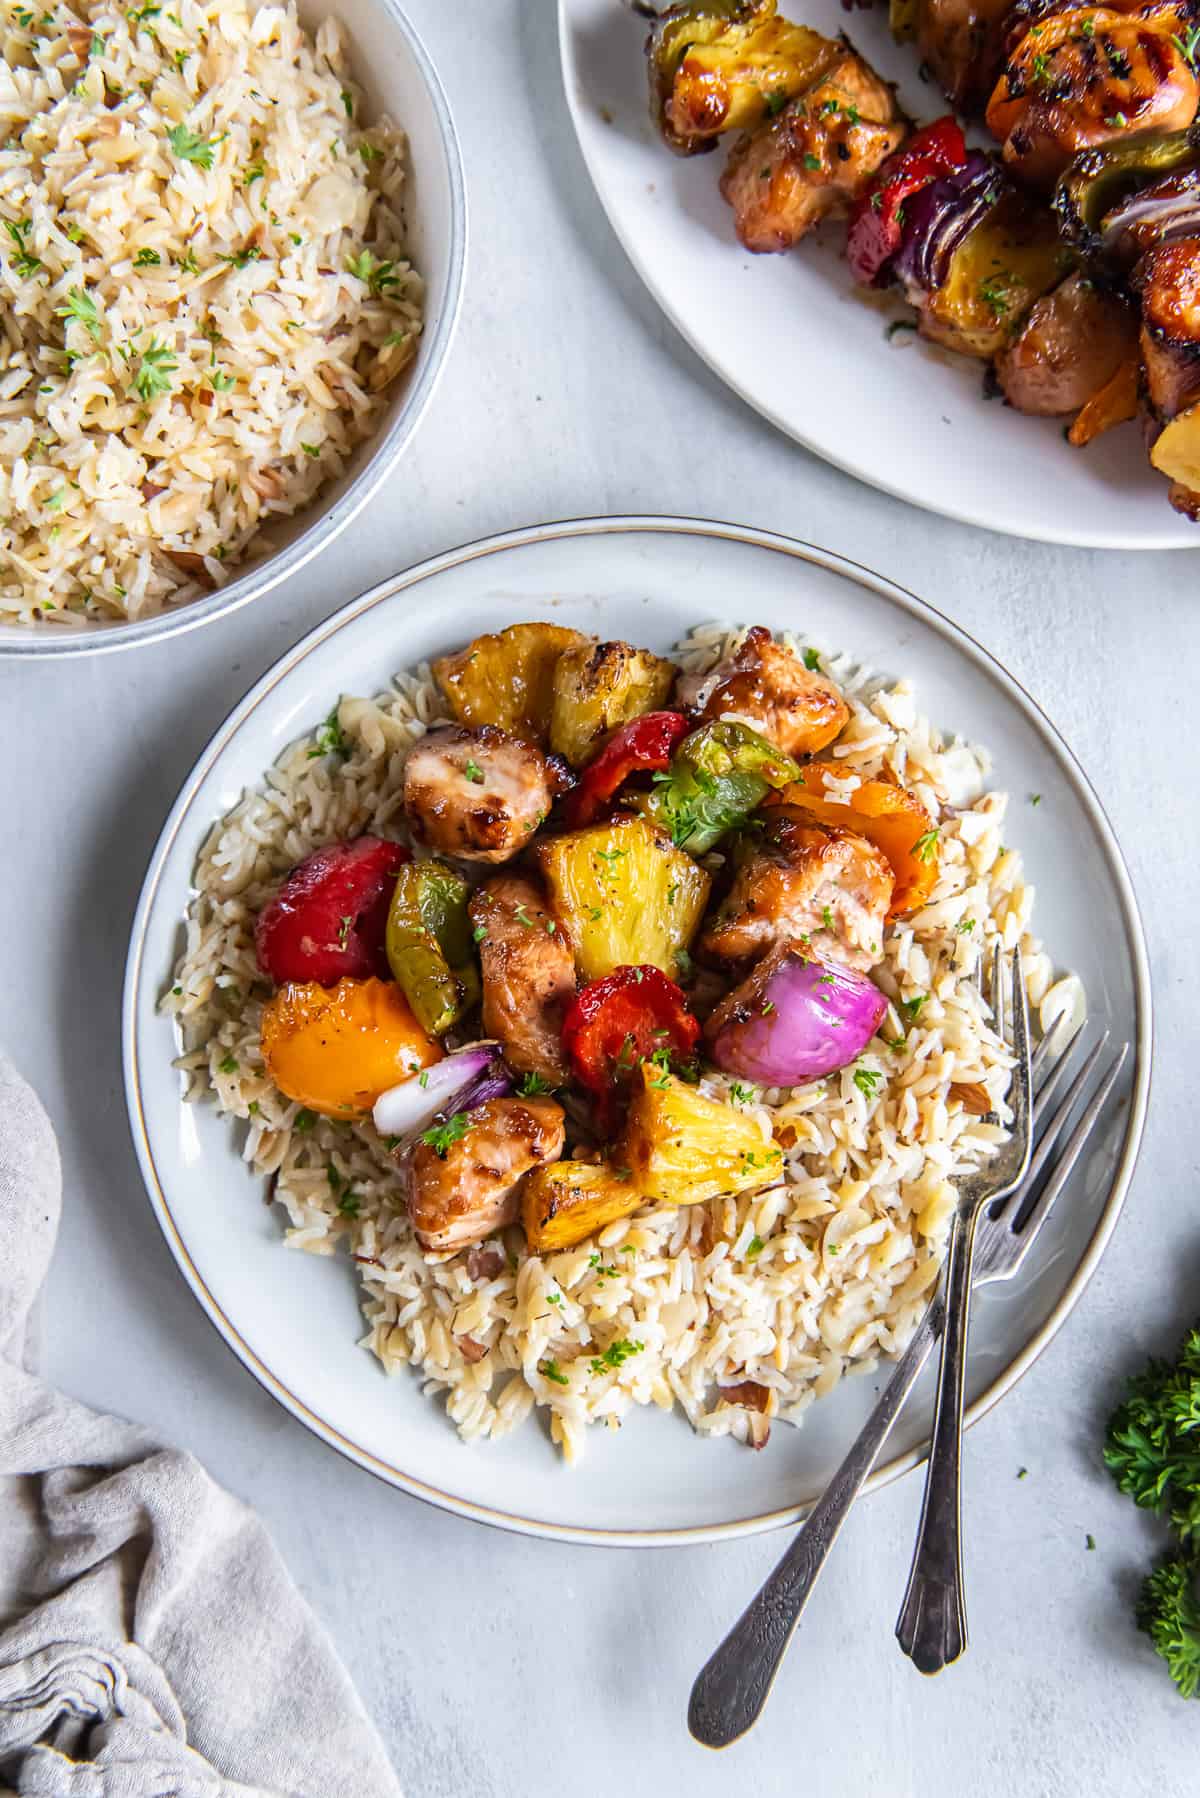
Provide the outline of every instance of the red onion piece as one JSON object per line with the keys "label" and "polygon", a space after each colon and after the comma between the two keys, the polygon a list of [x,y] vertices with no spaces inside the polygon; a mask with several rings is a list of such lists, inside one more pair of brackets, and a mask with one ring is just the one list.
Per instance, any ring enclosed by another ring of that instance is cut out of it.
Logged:
{"label": "red onion piece", "polygon": [[773,951],[744,983],[733,991],[711,1016],[706,1031],[711,1060],[724,1071],[766,1086],[794,1086],[826,1075],[851,1063],[869,1043],[887,1010],[887,999],[869,978],[837,963],[820,961],[787,944]]}
{"label": "red onion piece", "polygon": [[918,306],[945,282],[952,257],[970,231],[992,210],[1007,186],[1007,177],[986,154],[972,150],[961,168],[930,183],[905,202],[904,239],[894,261],[895,276],[904,284],[910,303]]}
{"label": "red onion piece", "polygon": [[385,1092],[376,1102],[373,1113],[375,1128],[385,1137],[398,1139],[394,1146],[397,1153],[403,1152],[439,1114],[466,1110],[512,1091],[512,1079],[494,1042],[484,1041],[464,1048]]}

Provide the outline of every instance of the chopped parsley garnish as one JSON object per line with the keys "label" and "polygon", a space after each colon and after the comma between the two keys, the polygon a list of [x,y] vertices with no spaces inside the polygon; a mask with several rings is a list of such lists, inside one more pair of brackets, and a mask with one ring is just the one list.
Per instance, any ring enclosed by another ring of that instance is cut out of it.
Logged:
{"label": "chopped parsley garnish", "polygon": [[470,1127],[468,1113],[459,1111],[440,1124],[436,1124],[422,1133],[420,1140],[432,1147],[438,1156],[444,1160],[450,1147],[464,1137]]}
{"label": "chopped parsley garnish", "polygon": [[1022,1480],[1028,1477],[1028,1468],[1023,1466],[1018,1469],[1016,1477],[1018,1480]]}
{"label": "chopped parsley garnish", "polygon": [[902,1008],[908,1015],[911,1020],[915,1022],[928,998],[928,994],[923,993],[914,996],[913,998],[902,1001]]}
{"label": "chopped parsley garnish", "polygon": [[334,705],[317,734],[314,747],[308,751],[308,759],[315,759],[334,753],[345,756],[349,755],[349,747],[340,726],[338,715],[338,706]]}
{"label": "chopped parsley garnish", "polygon": [[215,391],[223,392],[232,388],[235,384],[235,377],[225,372],[218,370],[211,375],[211,383]]}
{"label": "chopped parsley garnish", "polygon": [[756,1234],[752,1238],[745,1251],[745,1259],[749,1261],[756,1260],[761,1254],[765,1246],[763,1239]]}
{"label": "chopped parsley garnish", "polygon": [[218,1071],[225,1074],[232,1074],[238,1071],[240,1065],[236,1057],[231,1053],[226,1055],[222,1061],[218,1064]]}
{"label": "chopped parsley garnish", "polygon": [[515,909],[514,915],[519,923],[525,928],[531,930],[536,929],[536,923],[529,915],[524,905],[518,905]]}
{"label": "chopped parsley garnish", "polygon": [[224,261],[236,269],[243,269],[252,262],[262,259],[264,253],[258,245],[251,244],[237,252],[221,256],[220,260]]}
{"label": "chopped parsley garnish", "polygon": [[182,122],[168,131],[168,142],[173,153],[178,160],[192,162],[207,172],[212,169],[217,140],[205,139],[194,133]]}
{"label": "chopped parsley garnish", "polygon": [[522,1078],[517,1088],[518,1095],[525,1097],[532,1097],[553,1092],[554,1085],[535,1072],[528,1072]]}
{"label": "chopped parsley garnish", "polygon": [[365,249],[356,257],[347,257],[346,269],[357,278],[367,284],[372,294],[381,295],[386,288],[398,285],[399,277],[393,272],[394,264],[391,260],[379,261],[369,249]]}
{"label": "chopped parsley garnish", "polygon": [[643,1350],[645,1344],[625,1339],[615,1341],[599,1356],[592,1358],[590,1365],[593,1374],[600,1374],[618,1369],[630,1358]]}
{"label": "chopped parsley garnish", "polygon": [[353,1193],[350,1179],[341,1175],[334,1163],[330,1162],[326,1167],[327,1178],[331,1193],[337,1203],[339,1212],[352,1218],[358,1216],[361,1202],[357,1195]]}
{"label": "chopped parsley garnish", "polygon": [[338,943],[340,947],[346,947],[350,931],[354,924],[355,920],[353,915],[342,915],[339,921]]}
{"label": "chopped parsley garnish", "polygon": [[297,1114],[294,1120],[293,1127],[297,1132],[304,1133],[311,1131],[316,1121],[316,1113],[306,1108],[302,1108]]}
{"label": "chopped parsley garnish", "polygon": [[756,1103],[758,1096],[757,1088],[745,1085],[739,1081],[734,1081],[731,1085],[729,1090],[731,1099],[740,1104],[747,1104]]}
{"label": "chopped parsley garnish", "polygon": [[811,171],[818,171],[821,167],[821,162],[819,157],[811,152],[806,152],[803,159],[805,168]]}
{"label": "chopped parsley garnish", "polygon": [[812,673],[820,670],[821,660],[819,652],[811,646],[803,651],[803,660],[805,668]]}
{"label": "chopped parsley garnish", "polygon": [[973,917],[968,917],[960,920],[956,927],[957,934],[969,934],[974,930],[976,921]]}
{"label": "chopped parsley garnish", "polygon": [[353,118],[354,106],[353,98],[348,90],[342,90],[340,97],[345,111],[348,118]]}
{"label": "chopped parsley garnish", "polygon": [[27,218],[17,222],[5,221],[5,229],[14,243],[17,253],[13,260],[15,271],[23,276],[30,276],[42,267],[41,259],[27,251],[25,240],[32,227],[32,221]]}
{"label": "chopped parsley garnish", "polygon": [[1172,34],[1172,41],[1185,59],[1194,69],[1196,68],[1197,48],[1200,43],[1200,25],[1191,25],[1188,30],[1186,39],[1181,39],[1177,34]]}
{"label": "chopped parsley garnish", "polygon": [[881,1072],[863,1067],[856,1067],[853,1076],[853,1082],[857,1089],[867,1098],[873,1098],[882,1076]]}
{"label": "chopped parsley garnish", "polygon": [[482,784],[485,778],[483,770],[472,757],[466,762],[464,770],[467,780],[475,784]]}
{"label": "chopped parsley garnish", "polygon": [[1030,804],[1035,807],[1041,804],[1042,800],[1042,795],[1039,793],[1035,793],[1030,796]]}
{"label": "chopped parsley garnish", "polygon": [[141,352],[139,370],[133,384],[140,397],[147,403],[170,390],[172,386],[171,377],[178,367],[178,363],[168,346],[161,344],[153,338],[146,349]]}
{"label": "chopped parsley garnish", "polygon": [[979,299],[999,318],[1009,309],[1008,291],[1012,285],[1012,276],[1006,272],[1001,272],[982,280],[979,290]]}
{"label": "chopped parsley garnish", "polygon": [[935,827],[929,831],[922,834],[911,847],[913,852],[922,862],[929,863],[935,855],[940,835],[940,827]]}
{"label": "chopped parsley garnish", "polygon": [[474,926],[472,934],[474,942],[479,943],[487,940],[488,936],[488,932],[486,926],[481,923]]}
{"label": "chopped parsley garnish", "polygon": [[834,929],[834,918],[830,907],[826,904],[822,909],[822,921],[825,929],[831,931]]}
{"label": "chopped parsley garnish", "polygon": [[538,1363],[538,1371],[547,1379],[561,1386],[566,1386],[568,1382],[567,1376],[562,1373],[555,1358],[547,1357]]}
{"label": "chopped parsley garnish", "polygon": [[140,249],[134,259],[134,267],[160,266],[162,258],[158,252],[150,248]]}
{"label": "chopped parsley garnish", "polygon": [[1085,1546],[1088,1551],[1094,1551],[1097,1545],[1094,1536],[1089,1532],[1085,1537]]}

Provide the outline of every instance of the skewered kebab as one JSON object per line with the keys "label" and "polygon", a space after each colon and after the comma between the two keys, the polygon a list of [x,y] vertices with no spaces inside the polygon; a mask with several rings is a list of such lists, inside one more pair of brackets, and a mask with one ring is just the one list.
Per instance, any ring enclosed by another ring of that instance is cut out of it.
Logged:
{"label": "skewered kebab", "polygon": [[1171,479],[1171,503],[1192,517],[1200,513],[1200,134],[1192,141],[1200,88],[1194,64],[1200,44],[1200,1],[1062,9],[1045,0],[982,6],[947,0],[890,0],[893,31],[916,41],[948,93],[964,111],[984,111],[1002,152],[970,150],[952,116],[912,133],[889,88],[845,39],[835,41],[777,16],[775,0],[706,0],[672,7],[655,21],[647,43],[654,117],[669,148],[688,155],[710,150],[728,131],[742,131],[721,181],[741,241],[754,252],[788,250],[831,212],[849,212],[848,257],[857,279],[870,286],[901,285],[927,339],[992,363],[992,377],[1011,405],[1029,413],[1074,419],[1068,438],[1079,446],[1142,410],[1151,462]]}

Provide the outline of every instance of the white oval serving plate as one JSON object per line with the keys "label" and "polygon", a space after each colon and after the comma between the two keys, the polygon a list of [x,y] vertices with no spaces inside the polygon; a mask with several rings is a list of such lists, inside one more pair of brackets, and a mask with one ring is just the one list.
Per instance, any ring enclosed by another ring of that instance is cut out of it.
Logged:
{"label": "white oval serving plate", "polygon": [[[1051,542],[1120,549],[1200,548],[1200,529],[1170,509],[1166,481],[1150,468],[1136,423],[1121,426],[1082,451],[1064,444],[1061,421],[1029,418],[983,396],[983,363],[918,342],[910,331],[884,337],[889,321],[914,316],[897,298],[866,295],[855,285],[843,255],[844,224],[836,220],[788,255],[752,255],[741,248],[717,184],[726,149],[682,159],[665,150],[650,122],[643,46],[649,25],[615,0],[559,0],[560,49],[567,102],[590,175],[613,228],[642,279],[672,323],[722,380],[774,425],[827,460],[880,489],[963,522]],[[885,9],[845,11],[840,0],[780,0],[780,12],[834,36],[845,31],[883,77],[896,82],[906,112],[924,122],[947,110],[937,88],[921,83],[913,47],[892,43]]]}
{"label": "white oval serving plate", "polygon": [[[260,681],[212,739],[174,806],[152,858],[132,932],[124,1001],[125,1074],[131,1126],[154,1211],[187,1282],[228,1344],[269,1391],[327,1443],[393,1484],[463,1515],[532,1533],[606,1544],[655,1545],[747,1534],[794,1520],[823,1487],[870,1408],[882,1374],[849,1379],[807,1413],[802,1430],[776,1425],[765,1453],[696,1437],[681,1416],[640,1411],[617,1433],[594,1430],[579,1468],[567,1470],[536,1420],[496,1444],[465,1445],[408,1372],[388,1379],[363,1348],[351,1266],[284,1250],[277,1216],[239,1156],[239,1129],[209,1106],[183,1102],[174,1023],[157,1009],[179,949],[195,858],[212,825],[343,692],[373,694],[398,670],[510,622],[539,616],[665,650],[696,623],[729,616],[732,594],[744,620],[800,630],[881,672],[913,679],[921,706],[944,728],[989,746],[995,757],[993,781],[1014,795],[1011,834],[1039,891],[1036,925],[1061,962],[1084,976],[1093,1020],[1133,1046],[1121,1099],[1060,1203],[1030,1277],[978,1295],[968,1379],[969,1414],[976,1419],[1017,1380],[1065,1320],[1103,1252],[1128,1186],[1143,1125],[1150,1071],[1151,1001],[1141,922],[1118,847],[1088,782],[1048,722],[1006,672],[958,628],[902,589],[823,550],[735,526],[675,519],[615,518],[552,524],[466,546],[390,580],[323,622]],[[929,1373],[898,1424],[876,1485],[913,1467],[924,1453],[933,1385]]]}

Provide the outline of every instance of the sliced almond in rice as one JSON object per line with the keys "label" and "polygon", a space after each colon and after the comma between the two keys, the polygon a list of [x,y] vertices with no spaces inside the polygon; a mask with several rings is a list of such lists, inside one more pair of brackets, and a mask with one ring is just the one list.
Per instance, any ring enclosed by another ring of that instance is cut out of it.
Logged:
{"label": "sliced almond in rice", "polygon": [[961,1105],[963,1110],[974,1116],[983,1116],[992,1110],[991,1098],[986,1087],[981,1082],[951,1082],[948,1091],[948,1099],[952,1101],[957,1100]]}
{"label": "sliced almond in rice", "polygon": [[767,1413],[772,1404],[774,1395],[771,1388],[753,1380],[747,1379],[735,1385],[718,1389],[718,1398],[720,1403],[734,1405],[761,1413]]}

